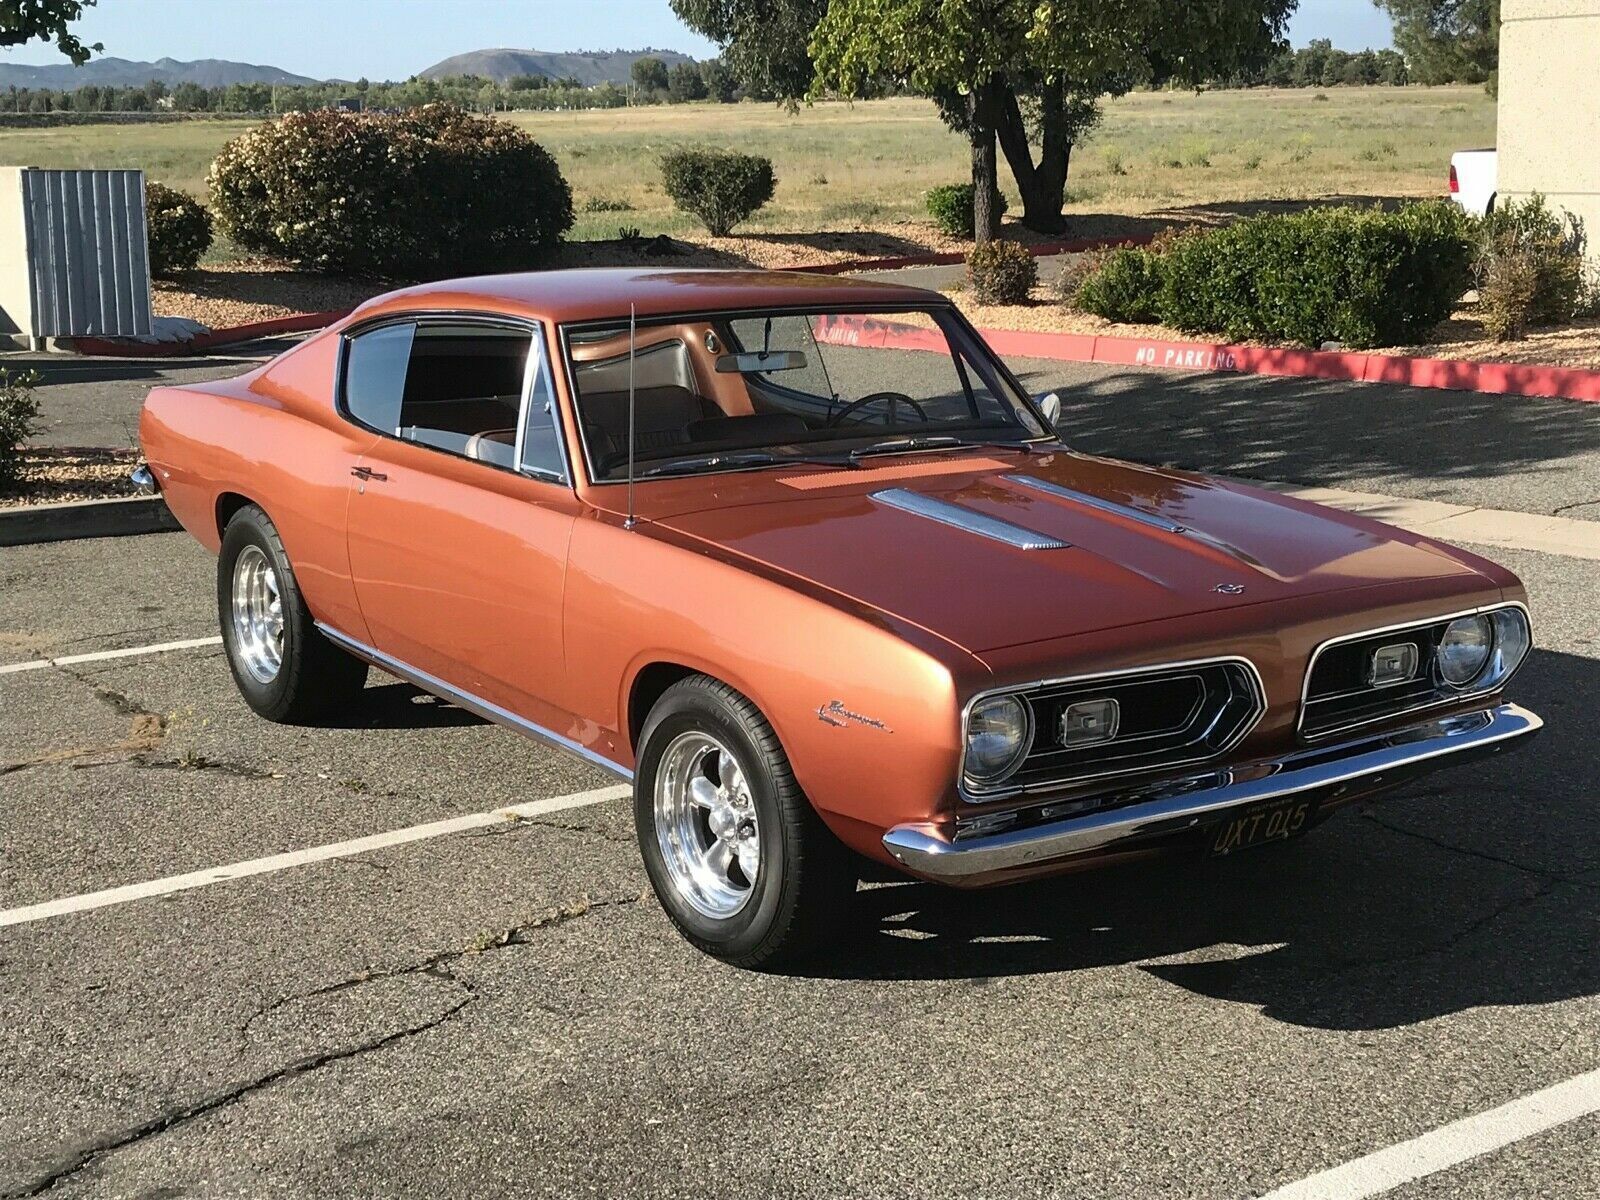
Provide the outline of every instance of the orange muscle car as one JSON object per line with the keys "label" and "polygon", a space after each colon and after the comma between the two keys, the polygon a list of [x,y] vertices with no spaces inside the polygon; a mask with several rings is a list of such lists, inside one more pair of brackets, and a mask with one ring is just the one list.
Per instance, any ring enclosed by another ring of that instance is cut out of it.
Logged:
{"label": "orange muscle car", "polygon": [[465,279],[392,292],[239,379],[153,390],[142,414],[143,481],[219,559],[216,597],[227,654],[244,700],[268,720],[300,722],[358,702],[369,664],[633,781],[639,846],[660,901],[689,941],[749,966],[793,954],[841,926],[863,856],[918,877],[965,886],[995,884],[1162,850],[1225,853],[1298,835],[1344,803],[1527,738],[1542,722],[1500,695],[1531,647],[1524,588],[1510,571],[1446,544],[1240,484],[1079,454],[1057,437],[1058,397],[1036,401],[944,297],[912,288],[784,273],[600,269]]}

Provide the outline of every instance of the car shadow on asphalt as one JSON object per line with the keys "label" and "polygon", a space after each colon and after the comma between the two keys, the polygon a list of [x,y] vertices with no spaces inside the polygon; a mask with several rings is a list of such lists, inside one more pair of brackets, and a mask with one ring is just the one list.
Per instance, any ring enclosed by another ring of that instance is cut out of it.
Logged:
{"label": "car shadow on asphalt", "polygon": [[1011,363],[1031,392],[1057,391],[1064,407],[1058,426],[1066,443],[1083,452],[1277,481],[1336,485],[1345,480],[1400,476],[1418,480],[1504,480],[1505,494],[1495,506],[1543,512],[1539,500],[1569,490],[1579,499],[1594,499],[1595,478],[1579,478],[1571,460],[1600,453],[1600,407],[1561,400],[1301,378],[1133,368],[1088,383],[1062,384],[1064,370],[1046,361],[1023,359]]}
{"label": "car shadow on asphalt", "polygon": [[[335,729],[413,729],[461,727],[487,724],[484,718],[404,682],[385,682],[366,687],[358,703],[318,723],[323,726]],[[386,680],[387,676],[373,676]]]}
{"label": "car shadow on asphalt", "polygon": [[[1363,808],[1344,809],[1301,840],[1221,859],[1164,859],[976,893],[905,881],[863,888],[852,923],[863,935],[801,964],[801,975],[875,980],[944,979],[983,987],[1014,976],[1089,973],[1098,968],[1131,966],[1183,992],[1256,1007],[1270,1018],[1301,1026],[1343,1030],[1391,1028],[1479,1006],[1542,1004],[1600,993],[1600,816],[1593,795],[1593,749],[1580,696],[1595,694],[1600,672],[1593,660],[1537,651],[1511,693],[1548,720],[1545,734],[1517,753],[1458,768]],[[1064,1017],[1104,989],[1070,984],[1062,988]]]}

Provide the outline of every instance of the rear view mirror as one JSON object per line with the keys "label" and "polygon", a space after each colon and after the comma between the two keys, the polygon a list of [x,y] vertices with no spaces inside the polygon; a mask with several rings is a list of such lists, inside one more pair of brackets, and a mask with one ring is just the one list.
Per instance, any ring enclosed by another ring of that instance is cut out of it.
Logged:
{"label": "rear view mirror", "polygon": [[1061,401],[1058,393],[1052,392],[1038,397],[1038,404],[1044,416],[1053,428],[1057,423],[1061,413]]}
{"label": "rear view mirror", "polygon": [[721,355],[716,361],[716,372],[721,373],[753,374],[774,371],[804,369],[807,364],[805,353],[798,351],[768,351]]}

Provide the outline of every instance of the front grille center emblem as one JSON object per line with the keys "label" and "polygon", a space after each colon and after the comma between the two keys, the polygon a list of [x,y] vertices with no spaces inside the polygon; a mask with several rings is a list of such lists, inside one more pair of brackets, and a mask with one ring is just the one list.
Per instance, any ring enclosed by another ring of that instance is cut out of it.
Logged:
{"label": "front grille center emblem", "polygon": [[1213,591],[1225,595],[1237,595],[1242,594],[1246,590],[1243,584],[1231,582],[1224,582],[1214,586]]}

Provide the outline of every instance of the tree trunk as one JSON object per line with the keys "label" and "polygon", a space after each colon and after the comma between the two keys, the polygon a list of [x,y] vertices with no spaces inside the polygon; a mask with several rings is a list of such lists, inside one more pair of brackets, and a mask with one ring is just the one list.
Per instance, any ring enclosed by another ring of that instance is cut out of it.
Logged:
{"label": "tree trunk", "polygon": [[1041,96],[1041,128],[1042,141],[1040,161],[1035,165],[1024,120],[1014,91],[1007,88],[998,103],[997,131],[1000,144],[1017,183],[1024,207],[1022,223],[1031,230],[1043,233],[1061,233],[1065,227],[1062,211],[1072,143],[1067,140],[1065,126],[1065,98],[1059,88],[1049,89]]}
{"label": "tree trunk", "polygon": [[994,201],[998,188],[996,145],[996,110],[992,86],[974,87],[968,97],[968,125],[971,150],[972,181],[974,188],[974,242],[980,245],[994,238],[999,233],[999,214]]}

